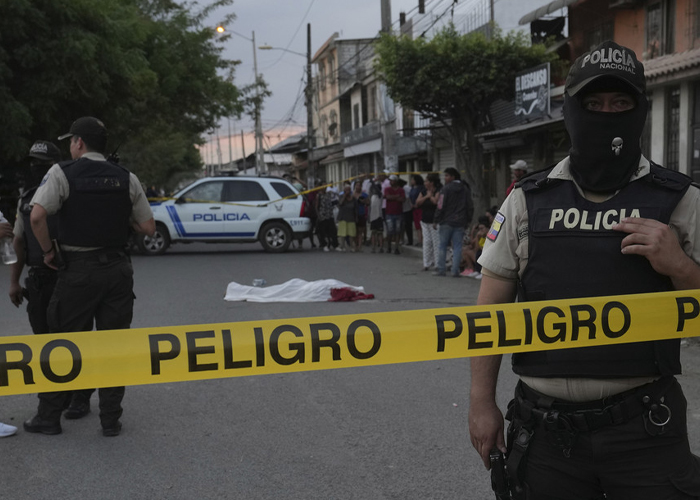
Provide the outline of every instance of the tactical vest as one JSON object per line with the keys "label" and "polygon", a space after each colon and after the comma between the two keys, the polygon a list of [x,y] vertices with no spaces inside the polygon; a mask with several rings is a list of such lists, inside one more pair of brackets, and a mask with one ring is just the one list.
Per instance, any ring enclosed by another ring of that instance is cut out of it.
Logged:
{"label": "tactical vest", "polygon": [[[628,234],[612,230],[611,226],[625,217],[633,216],[652,219],[668,224],[671,214],[691,183],[690,179],[681,174],[653,165],[650,174],[630,183],[609,200],[599,203],[588,201],[579,194],[573,182],[546,178],[551,169],[528,177],[521,183],[526,199],[529,221],[529,258],[519,286],[519,300],[532,301],[667,291],[672,289],[671,279],[655,272],[644,256],[621,254],[621,241]],[[664,375],[680,373],[680,339],[513,354],[513,370],[520,375],[543,377],[576,377],[609,378]]]}
{"label": "tactical vest", "polygon": [[[26,261],[26,265],[33,267],[39,266],[49,268],[44,265],[43,252],[40,245],[33,232],[30,220],[31,208],[30,203],[38,187],[34,187],[24,193],[20,199],[19,213],[23,220]],[[49,231],[49,235],[51,239],[57,238],[58,232],[58,224],[56,215],[47,216],[47,223]]]}
{"label": "tactical vest", "polygon": [[58,212],[59,243],[81,247],[106,247],[121,248],[127,244],[129,229],[129,220],[132,208],[129,193],[130,174],[124,167],[108,162],[81,158],[77,160],[59,163],[68,181],[70,194]]}

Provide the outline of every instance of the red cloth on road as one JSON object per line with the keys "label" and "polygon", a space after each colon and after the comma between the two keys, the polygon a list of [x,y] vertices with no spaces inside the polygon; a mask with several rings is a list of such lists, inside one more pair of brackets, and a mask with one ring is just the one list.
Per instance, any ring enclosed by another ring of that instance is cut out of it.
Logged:
{"label": "red cloth on road", "polygon": [[328,300],[333,302],[342,301],[352,301],[368,299],[373,299],[375,295],[371,294],[367,294],[348,288],[331,288],[331,298]]}

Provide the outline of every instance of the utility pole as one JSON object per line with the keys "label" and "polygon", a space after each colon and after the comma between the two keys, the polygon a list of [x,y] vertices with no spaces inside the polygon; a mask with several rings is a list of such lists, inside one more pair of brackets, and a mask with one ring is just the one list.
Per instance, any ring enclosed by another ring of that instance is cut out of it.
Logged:
{"label": "utility pole", "polygon": [[256,53],[255,34],[253,30],[252,35],[254,63],[254,71],[256,95],[255,116],[255,123],[256,163],[256,174],[261,174],[265,172],[265,167],[263,159],[263,144],[261,118],[259,85],[258,84],[257,57]]}
{"label": "utility pole", "polygon": [[247,162],[247,158],[245,153],[244,132],[245,131],[241,130],[241,136],[242,154],[244,170],[248,171],[247,170],[248,167]]}
{"label": "utility pole", "polygon": [[307,65],[306,69],[307,75],[306,96],[307,118],[307,162],[313,181],[313,185],[315,188],[316,176],[316,169],[312,159],[315,140],[313,130],[313,94],[312,77],[311,54],[311,24],[307,22]]}
{"label": "utility pole", "polygon": [[232,166],[233,159],[232,156],[232,144],[231,123],[231,119],[232,118],[228,117],[228,135],[229,155],[229,166]]}
{"label": "utility pole", "polygon": [[222,167],[222,154],[220,140],[219,132],[219,128],[218,126],[216,130],[217,152],[218,166],[218,170],[221,171]]}
{"label": "utility pole", "polygon": [[[382,138],[384,161],[384,168],[394,172],[398,171],[398,158],[396,150],[396,133],[395,108],[393,100],[391,100],[386,92],[382,92],[383,99],[381,103],[383,123],[382,124]],[[391,33],[391,7],[390,0],[381,0],[381,31],[385,33]]]}

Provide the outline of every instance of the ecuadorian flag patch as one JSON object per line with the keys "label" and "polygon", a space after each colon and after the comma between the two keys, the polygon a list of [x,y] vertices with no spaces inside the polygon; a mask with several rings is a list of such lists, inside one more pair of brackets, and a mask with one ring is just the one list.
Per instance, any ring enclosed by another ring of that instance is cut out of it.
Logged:
{"label": "ecuadorian flag patch", "polygon": [[487,234],[487,238],[492,241],[496,241],[496,237],[497,238],[502,226],[505,221],[504,215],[500,212],[498,212],[494,219],[494,220]]}

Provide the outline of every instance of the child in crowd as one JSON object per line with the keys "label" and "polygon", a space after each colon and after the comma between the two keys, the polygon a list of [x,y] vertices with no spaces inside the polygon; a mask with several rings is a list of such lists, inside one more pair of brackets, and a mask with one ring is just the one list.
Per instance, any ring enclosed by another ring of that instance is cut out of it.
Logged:
{"label": "child in crowd", "polygon": [[383,253],[383,229],[381,183],[373,183],[370,188],[370,211],[369,215],[371,235],[372,253],[376,253],[378,247],[379,253]]}

